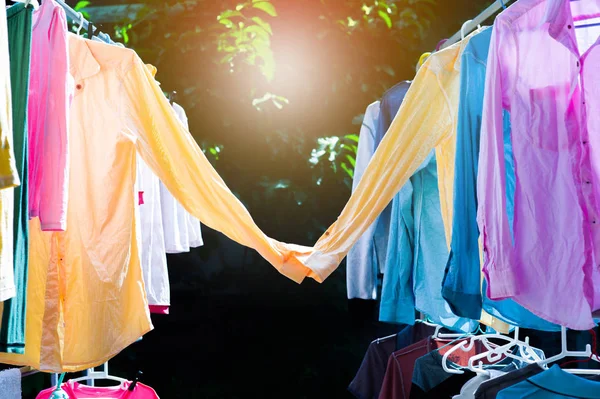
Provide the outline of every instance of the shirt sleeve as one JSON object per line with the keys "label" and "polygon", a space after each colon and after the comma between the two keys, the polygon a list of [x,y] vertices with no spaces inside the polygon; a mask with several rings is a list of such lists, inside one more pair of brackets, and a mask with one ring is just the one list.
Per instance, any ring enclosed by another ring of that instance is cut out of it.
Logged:
{"label": "shirt sleeve", "polygon": [[[349,299],[358,298],[368,300],[374,300],[377,296],[377,282],[378,268],[374,245],[374,238],[377,222],[376,220],[368,228],[349,251],[347,259],[347,293]],[[367,109],[360,133],[352,189],[354,193],[359,183],[366,168],[374,154],[376,149],[375,138],[375,131],[377,124],[377,118],[379,111],[379,103],[375,103],[370,105]]]}
{"label": "shirt sleeve", "polygon": [[[14,187],[19,185],[20,181],[16,167],[15,158],[12,145],[12,107],[11,94],[10,71],[9,59],[6,55],[0,58],[0,189]],[[8,54],[8,36],[5,9],[0,12],[0,54]]]}
{"label": "shirt sleeve", "polygon": [[387,133],[377,149],[358,186],[336,222],[329,228],[316,244],[313,253],[306,259],[305,264],[318,275],[320,280],[327,278],[346,255],[358,236],[363,234],[427,157],[432,149],[451,134],[452,126],[450,110],[446,95],[436,74],[430,68],[430,64],[435,57],[430,57],[419,71]]}
{"label": "shirt sleeve", "polygon": [[512,90],[511,67],[510,63],[515,63],[517,58],[514,37],[507,24],[499,22],[493,28],[488,59],[483,110],[477,186],[478,204],[478,224],[482,238],[484,254],[484,272],[488,281],[488,298],[495,300],[512,297],[519,293],[516,277],[512,268],[514,255],[507,211],[506,188],[506,170],[504,148],[504,122],[503,115],[504,109],[510,110],[510,94]]}
{"label": "shirt sleeve", "polygon": [[41,171],[43,175],[41,179],[40,194],[39,217],[42,230],[47,231],[62,231],[66,230],[67,216],[69,171],[68,132],[69,110],[73,92],[73,83],[69,73],[67,26],[63,8],[57,7],[54,12],[49,32],[49,44],[52,49],[52,61],[48,66],[49,86],[50,94],[47,105],[45,119],[52,122],[45,125],[44,138],[44,150],[41,160]]}
{"label": "shirt sleeve", "polygon": [[301,282],[306,276],[315,277],[299,260],[302,255],[310,252],[310,248],[281,243],[266,236],[257,226],[244,206],[229,189],[205,156],[192,136],[179,120],[162,92],[160,87],[138,56],[134,54],[132,62],[124,73],[122,81],[124,96],[122,107],[124,115],[126,133],[135,140],[138,153],[185,209],[207,226],[221,232],[231,239],[241,244],[255,249],[280,272],[296,282]]}
{"label": "shirt sleeve", "polygon": [[[470,81],[480,76],[485,76],[485,72],[473,70],[479,68],[486,69],[475,60],[470,52],[466,51],[462,56],[461,67],[461,85],[457,126],[454,191],[451,249],[443,281],[442,293],[455,315],[476,320],[480,318],[482,310],[482,298],[480,284],[481,276],[478,238],[479,234],[477,223],[477,208],[476,177],[479,136],[481,126],[480,121],[481,104],[483,77],[480,83],[481,94],[469,87]],[[479,102],[479,113],[477,109],[477,102]]]}

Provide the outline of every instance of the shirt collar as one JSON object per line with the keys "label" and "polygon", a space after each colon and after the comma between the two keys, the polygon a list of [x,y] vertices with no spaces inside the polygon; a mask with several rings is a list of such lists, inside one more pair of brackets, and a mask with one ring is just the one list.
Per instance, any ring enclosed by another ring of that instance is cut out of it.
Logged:
{"label": "shirt collar", "polygon": [[71,33],[69,35],[69,42],[70,50],[69,54],[70,58],[70,71],[76,81],[88,78],[100,72],[101,66],[93,54],[88,40]]}
{"label": "shirt collar", "polygon": [[549,32],[552,37],[557,38],[566,30],[568,25],[573,23],[570,5],[570,0],[551,1],[547,0],[546,3],[546,10],[543,22],[549,24]]}
{"label": "shirt collar", "polygon": [[600,399],[600,382],[589,380],[563,371],[558,365],[555,365],[548,370],[532,377],[528,379],[530,383],[545,390],[569,397],[575,397],[584,399]]}
{"label": "shirt collar", "polygon": [[[577,54],[577,48],[573,34],[575,27],[574,21],[580,19],[600,17],[600,0],[586,1],[581,1],[573,3],[574,7],[572,10],[572,5],[570,0],[559,0],[555,1],[549,0],[545,0],[546,6],[545,13],[541,24],[548,24],[548,32],[553,38],[562,43],[567,47]],[[576,15],[572,15],[574,11]]]}

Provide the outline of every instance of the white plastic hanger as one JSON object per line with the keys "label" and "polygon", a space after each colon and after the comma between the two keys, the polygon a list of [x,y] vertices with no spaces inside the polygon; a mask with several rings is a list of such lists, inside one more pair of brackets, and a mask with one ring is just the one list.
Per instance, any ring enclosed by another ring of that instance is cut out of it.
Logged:
{"label": "white plastic hanger", "polygon": [[87,384],[94,387],[94,381],[102,379],[105,380],[110,380],[118,382],[122,384],[128,381],[127,380],[119,377],[109,375],[108,368],[108,362],[103,365],[103,371],[97,371],[94,369],[90,369],[86,370],[86,375],[82,377],[69,380],[74,382],[83,381],[88,381]]}
{"label": "white plastic hanger", "polygon": [[430,322],[426,320],[416,320],[416,322],[426,325],[430,327],[435,327],[434,335],[433,333],[432,338],[435,339],[439,339],[441,340],[462,338],[470,335],[471,334],[459,333],[440,333],[443,326]]}
{"label": "white plastic hanger", "polygon": [[84,18],[82,13],[80,12],[78,12],[79,23],[80,23],[78,28],[76,32],[79,37],[81,31],[83,28],[84,22]]}
{"label": "white plastic hanger", "polygon": [[[468,365],[468,369],[479,374],[489,374],[484,368],[483,359],[487,359],[488,365],[495,363],[507,357],[530,364],[543,361],[543,360],[529,344],[529,337],[525,337],[524,341],[519,340],[519,328],[515,326],[514,336],[511,342],[473,356],[469,360]],[[515,345],[518,349],[518,355],[514,354]]]}
{"label": "white plastic hanger", "polygon": [[[483,373],[483,364],[478,364],[479,368],[475,367],[474,362],[485,357],[492,362],[501,360],[506,357],[508,357],[528,363],[533,363],[537,360],[541,360],[535,352],[528,342],[523,342],[518,339],[518,332],[515,332],[515,337],[511,337],[496,333],[492,334],[485,334],[471,337],[469,340],[459,343],[447,351],[442,358],[442,366],[445,371],[451,374],[463,374],[465,371],[449,366],[448,360],[451,354],[458,350],[462,350],[467,353],[472,350],[476,342],[480,342],[486,347],[487,351],[472,357],[478,359],[469,362],[469,369],[479,373]],[[507,344],[499,346],[489,341],[491,338],[499,340],[505,340]],[[516,345],[519,349],[519,355],[515,355],[511,349]]]}
{"label": "white plastic hanger", "polygon": [[[566,327],[561,327],[561,352],[558,354],[538,363],[541,367],[548,368],[549,364],[568,357],[586,358],[600,363],[600,357],[597,355],[592,353],[591,345],[586,345],[585,351],[570,351],[567,347],[567,336]],[[600,369],[564,369],[562,370],[573,374],[596,375],[600,375]]]}
{"label": "white plastic hanger", "polygon": [[34,8],[35,9],[39,8],[39,2],[36,0],[11,0],[12,2],[17,3],[24,3],[25,7],[29,6],[31,4]]}
{"label": "white plastic hanger", "polygon": [[[473,20],[467,20],[461,27],[460,34],[461,32],[461,40],[464,40],[466,35],[468,32],[466,29],[469,23],[473,22]],[[481,25],[477,25],[478,29],[481,29]]]}

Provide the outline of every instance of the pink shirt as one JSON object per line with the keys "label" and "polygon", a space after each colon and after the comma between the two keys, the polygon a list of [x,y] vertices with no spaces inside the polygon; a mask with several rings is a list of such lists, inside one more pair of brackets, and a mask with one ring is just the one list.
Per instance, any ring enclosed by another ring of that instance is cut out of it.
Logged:
{"label": "pink shirt", "polygon": [[[519,0],[498,16],[494,25],[489,54],[482,124],[478,182],[478,218],[485,254],[484,271],[488,280],[488,293],[491,299],[512,298],[544,319],[574,329],[588,329],[594,326],[592,312],[600,308],[600,114],[600,75],[597,68],[600,63],[600,27],[578,26],[596,23],[600,13],[600,1],[538,0]],[[506,190],[502,109],[510,110],[516,181],[514,204],[514,224],[509,226],[506,209]]]}
{"label": "pink shirt", "polygon": [[[62,389],[67,393],[69,399],[141,399],[160,399],[153,389],[143,384],[138,382],[133,391],[127,390],[131,382],[126,382],[120,386],[114,387],[92,387],[69,381],[62,385]],[[44,390],[37,395],[36,399],[49,399],[55,388],[54,387]]]}
{"label": "pink shirt", "polygon": [[29,209],[30,218],[39,217],[42,229],[48,231],[63,231],[66,227],[66,213],[68,198],[69,157],[68,152],[68,111],[73,92],[72,79],[69,74],[69,63],[67,41],[67,24],[64,10],[53,0],[44,1],[33,15],[33,22],[28,109],[28,131],[29,165],[28,169]]}

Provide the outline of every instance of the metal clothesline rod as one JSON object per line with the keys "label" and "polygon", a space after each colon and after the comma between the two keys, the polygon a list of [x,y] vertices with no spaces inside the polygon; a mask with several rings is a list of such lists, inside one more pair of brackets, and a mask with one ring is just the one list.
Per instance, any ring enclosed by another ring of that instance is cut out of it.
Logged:
{"label": "metal clothesline rod", "polygon": [[[81,13],[76,11],[67,4],[62,0],[55,0],[57,4],[59,4],[65,11],[66,16],[70,19],[77,24],[82,24],[83,28],[88,29],[90,22],[85,19],[81,14]],[[98,37],[103,41],[107,43],[114,44],[111,38],[108,34],[102,32],[98,32]],[[95,30],[99,29],[95,26],[94,26]]]}
{"label": "metal clothesline rod", "polygon": [[483,23],[501,9],[506,6],[514,0],[497,0],[477,16],[466,24],[457,32],[444,43],[441,47],[442,49],[450,46],[456,43],[462,39],[464,32],[465,36],[467,34]]}

